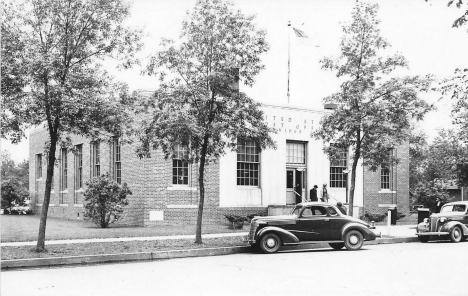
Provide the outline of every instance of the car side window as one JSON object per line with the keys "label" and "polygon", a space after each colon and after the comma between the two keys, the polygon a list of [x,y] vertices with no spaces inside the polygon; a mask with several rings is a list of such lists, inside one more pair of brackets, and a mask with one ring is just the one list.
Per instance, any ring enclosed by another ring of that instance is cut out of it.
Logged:
{"label": "car side window", "polygon": [[326,215],[326,213],[327,213],[325,208],[321,206],[314,206],[312,207],[311,208],[312,212],[314,216]]}
{"label": "car side window", "polygon": [[456,212],[464,212],[465,210],[465,206],[463,205],[455,205],[453,211]]}
{"label": "car side window", "polygon": [[311,217],[312,215],[312,210],[309,208],[305,208],[303,212],[302,211],[302,216],[305,217]]}
{"label": "car side window", "polygon": [[328,207],[328,211],[331,216],[337,216],[338,214],[336,210],[332,207]]}

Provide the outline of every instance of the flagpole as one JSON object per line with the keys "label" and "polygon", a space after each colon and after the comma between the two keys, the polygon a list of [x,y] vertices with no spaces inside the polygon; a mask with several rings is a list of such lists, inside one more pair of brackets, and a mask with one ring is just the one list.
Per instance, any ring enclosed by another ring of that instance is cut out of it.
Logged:
{"label": "flagpole", "polygon": [[289,20],[288,23],[288,75],[287,92],[288,103],[289,105],[290,97],[289,85],[290,83],[290,30],[291,32],[290,28],[291,24]]}

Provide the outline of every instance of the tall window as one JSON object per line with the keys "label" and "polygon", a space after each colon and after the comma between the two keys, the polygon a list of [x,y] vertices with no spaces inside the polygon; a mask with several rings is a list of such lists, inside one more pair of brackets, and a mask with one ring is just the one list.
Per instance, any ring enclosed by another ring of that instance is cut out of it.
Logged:
{"label": "tall window", "polygon": [[36,177],[34,178],[38,179],[42,178],[42,154],[37,154],[36,157]]}
{"label": "tall window", "polygon": [[113,168],[114,180],[119,184],[121,184],[121,145],[120,140],[118,137],[114,137],[113,140],[113,163],[114,161]]}
{"label": "tall window", "polygon": [[242,142],[238,141],[237,146],[238,150],[237,155],[237,185],[244,186],[259,186],[259,158],[260,158],[258,146],[252,142]]}
{"label": "tall window", "polygon": [[91,143],[91,177],[96,177],[100,176],[100,143],[98,142],[93,142],[95,143]]}
{"label": "tall window", "polygon": [[346,175],[343,171],[347,169],[347,151],[341,151],[343,152],[339,152],[338,158],[337,158],[330,163],[330,187],[338,188],[342,188],[346,187],[346,182],[347,180]]}
{"label": "tall window", "polygon": [[67,179],[68,175],[67,168],[68,170],[67,150],[66,148],[62,148],[61,151],[61,168],[60,197],[60,204],[64,204],[64,197],[65,193],[63,191],[67,190],[68,184]]}
{"label": "tall window", "polygon": [[287,148],[286,163],[291,164],[305,164],[305,145],[304,143],[292,142],[287,142]]}
{"label": "tall window", "polygon": [[391,180],[391,176],[390,172],[391,172],[389,163],[390,164],[391,163],[393,156],[393,149],[388,149],[388,161],[386,162],[381,165],[381,189],[392,189],[390,188]]}
{"label": "tall window", "polygon": [[84,145],[80,144],[75,146],[76,151],[75,156],[75,184],[74,203],[77,204],[78,202],[78,195],[76,191],[77,190],[83,187],[83,146]]}
{"label": "tall window", "polygon": [[172,184],[177,185],[189,185],[189,164],[186,159],[188,155],[188,149],[186,146],[178,145],[174,148],[173,163],[173,175],[172,173],[173,179]]}
{"label": "tall window", "polygon": [[78,189],[83,187],[83,146],[81,143],[80,145],[76,145],[75,164],[75,188]]}

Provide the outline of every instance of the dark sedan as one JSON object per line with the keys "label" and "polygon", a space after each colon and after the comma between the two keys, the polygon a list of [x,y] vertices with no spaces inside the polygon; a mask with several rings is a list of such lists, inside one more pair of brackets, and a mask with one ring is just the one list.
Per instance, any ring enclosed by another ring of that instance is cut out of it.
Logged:
{"label": "dark sedan", "polygon": [[275,253],[282,247],[280,246],[316,243],[327,243],[333,248],[337,250],[341,249],[345,247],[349,250],[359,250],[365,241],[375,240],[377,236],[370,228],[369,224],[361,220],[342,214],[335,205],[322,202],[309,202],[299,204],[291,211],[290,215],[258,217],[255,217],[251,222],[248,240],[251,245],[255,247],[259,247],[264,253]]}

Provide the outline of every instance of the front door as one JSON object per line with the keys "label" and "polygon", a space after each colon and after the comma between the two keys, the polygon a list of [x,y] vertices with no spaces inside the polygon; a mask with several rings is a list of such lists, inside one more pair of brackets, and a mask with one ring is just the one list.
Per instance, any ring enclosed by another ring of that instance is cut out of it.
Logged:
{"label": "front door", "polygon": [[286,174],[286,183],[287,187],[286,190],[286,204],[296,204],[296,200],[294,190],[296,180],[295,179],[295,169],[287,169]]}

